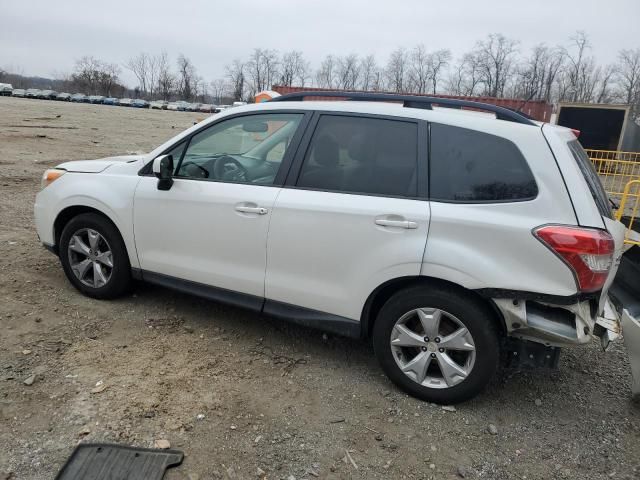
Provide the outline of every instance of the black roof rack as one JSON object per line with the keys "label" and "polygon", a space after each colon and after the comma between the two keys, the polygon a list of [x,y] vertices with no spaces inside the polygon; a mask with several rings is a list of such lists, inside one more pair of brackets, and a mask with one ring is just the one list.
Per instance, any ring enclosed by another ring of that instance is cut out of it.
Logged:
{"label": "black roof rack", "polygon": [[535,123],[522,114],[506,108],[490,104],[472,101],[424,96],[392,94],[336,91],[303,91],[301,92],[287,94],[273,98],[270,102],[293,101],[302,101],[308,97],[328,97],[333,98],[337,97],[353,101],[384,102],[402,102],[404,107],[413,108],[432,109],[433,105],[443,107],[459,109],[466,108],[491,112],[495,114],[497,119],[528,125],[536,125]]}

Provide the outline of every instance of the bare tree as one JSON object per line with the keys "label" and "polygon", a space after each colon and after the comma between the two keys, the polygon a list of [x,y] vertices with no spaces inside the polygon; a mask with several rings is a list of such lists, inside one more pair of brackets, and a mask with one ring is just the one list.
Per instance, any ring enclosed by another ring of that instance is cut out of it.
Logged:
{"label": "bare tree", "polygon": [[97,94],[110,95],[112,88],[118,83],[118,76],[120,71],[118,66],[114,64],[103,62],[91,56],[84,56],[77,60],[75,64],[74,71],[71,77],[71,82],[79,89],[90,94]]}
{"label": "bare tree", "polygon": [[316,82],[319,87],[324,88],[336,88],[336,81],[337,63],[335,57],[331,55],[327,55],[321,63],[320,67],[316,74]]}
{"label": "bare tree", "polygon": [[338,88],[349,90],[355,90],[359,80],[360,74],[360,63],[358,55],[354,53],[341,57],[337,57],[337,78]]}
{"label": "bare tree", "polygon": [[196,78],[196,71],[195,67],[190,60],[182,54],[179,54],[177,61],[177,67],[178,71],[177,78],[177,90],[182,99],[189,101],[198,93],[195,88]]}
{"label": "bare tree", "polygon": [[149,55],[143,52],[136,56],[129,59],[125,66],[128,69],[134,74],[138,81],[139,88],[143,95],[146,95],[148,89],[147,82],[148,77],[150,60]]}
{"label": "bare tree", "polygon": [[552,89],[559,71],[563,65],[564,61],[564,52],[559,48],[550,48],[542,43],[533,47],[530,55],[515,68],[515,78],[513,84],[512,96],[529,100],[542,100],[551,101]]}
{"label": "bare tree", "polygon": [[368,55],[360,59],[360,88],[363,90],[376,90],[375,86],[376,79],[380,76],[379,69],[376,62],[374,55]]}
{"label": "bare tree", "polygon": [[399,93],[403,93],[407,90],[408,82],[408,52],[402,47],[393,51],[387,63],[385,70],[385,74],[388,88],[393,91]]}
{"label": "bare tree", "polygon": [[504,93],[505,87],[512,71],[514,56],[516,52],[517,42],[500,34],[491,34],[484,40],[477,42],[475,50],[473,53],[478,63],[481,81],[484,87],[484,94],[493,97],[502,97]]}
{"label": "bare tree", "polygon": [[473,52],[466,54],[454,65],[450,71],[446,89],[450,93],[454,95],[467,96],[471,96],[475,94],[481,80],[480,67],[480,62],[478,56]]}
{"label": "bare tree", "polygon": [[447,49],[442,49],[431,53],[428,57],[429,75],[432,88],[432,93],[436,94],[439,81],[444,69],[448,66],[451,60],[451,52]]}
{"label": "bare tree", "polygon": [[176,85],[176,79],[174,75],[171,71],[170,64],[166,51],[164,51],[158,56],[157,63],[158,61],[157,67],[158,71],[156,91],[162,98],[164,100],[168,100],[171,96],[171,94]]}
{"label": "bare tree", "polygon": [[616,82],[618,90],[618,96],[624,103],[634,105],[640,104],[640,47],[633,50],[621,50],[618,55],[618,61],[615,68],[616,78]]}
{"label": "bare tree", "polygon": [[431,75],[430,60],[430,55],[428,54],[424,45],[420,44],[415,47],[409,54],[409,66],[408,70],[409,88],[412,92],[420,94],[428,93]]}
{"label": "bare tree", "polygon": [[594,100],[599,83],[602,79],[602,70],[596,67],[595,59],[589,54],[591,47],[588,37],[585,32],[579,31],[571,38],[572,43],[571,47],[565,50],[565,54],[567,61],[558,82],[559,88],[559,99],[574,102],[589,102]]}
{"label": "bare tree", "polygon": [[232,93],[231,95],[233,99],[238,101],[244,99],[246,81],[245,80],[245,65],[240,59],[235,59],[232,64],[226,67],[227,74],[231,87]]}
{"label": "bare tree", "polygon": [[220,79],[215,79],[210,82],[211,92],[212,97],[215,104],[220,104],[222,98],[229,89],[228,83],[222,78],[218,78]]}
{"label": "bare tree", "polygon": [[274,84],[278,74],[278,69],[279,65],[278,54],[277,50],[255,48],[249,60],[246,65],[247,72],[249,77],[250,97],[261,91],[269,88]]}
{"label": "bare tree", "polygon": [[603,67],[598,67],[595,77],[597,78],[596,91],[594,97],[596,103],[610,103],[613,99],[613,93],[611,89],[611,84],[613,83],[615,76],[615,67],[612,65],[608,65]]}
{"label": "bare tree", "polygon": [[293,50],[295,51],[286,52],[282,56],[280,74],[280,84],[287,86],[293,86],[295,83],[298,86],[304,86],[309,75],[309,62],[305,60],[302,52]]}

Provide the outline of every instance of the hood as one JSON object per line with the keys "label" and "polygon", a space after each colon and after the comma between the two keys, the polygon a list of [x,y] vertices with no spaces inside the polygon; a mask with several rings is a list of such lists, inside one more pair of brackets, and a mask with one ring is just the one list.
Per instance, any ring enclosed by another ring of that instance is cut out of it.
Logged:
{"label": "hood", "polygon": [[100,173],[112,165],[122,163],[130,163],[138,161],[145,157],[143,155],[128,155],[124,156],[117,156],[94,160],[85,160],[65,162],[55,167],[57,168],[66,170],[70,172],[89,173]]}

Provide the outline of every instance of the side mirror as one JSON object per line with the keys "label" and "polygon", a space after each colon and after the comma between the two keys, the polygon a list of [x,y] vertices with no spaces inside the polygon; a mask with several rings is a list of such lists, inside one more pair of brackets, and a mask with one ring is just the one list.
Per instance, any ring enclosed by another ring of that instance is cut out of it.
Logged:
{"label": "side mirror", "polygon": [[172,155],[161,155],[153,160],[153,173],[158,179],[157,189],[161,190],[169,190],[173,183],[173,159]]}

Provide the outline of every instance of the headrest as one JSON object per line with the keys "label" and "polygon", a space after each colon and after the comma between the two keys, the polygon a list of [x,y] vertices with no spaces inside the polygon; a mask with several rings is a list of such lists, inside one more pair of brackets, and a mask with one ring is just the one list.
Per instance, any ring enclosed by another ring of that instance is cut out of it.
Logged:
{"label": "headrest", "polygon": [[322,134],[318,139],[313,148],[313,157],[316,164],[326,167],[331,167],[336,166],[339,162],[339,149],[338,144],[332,136],[328,134]]}

